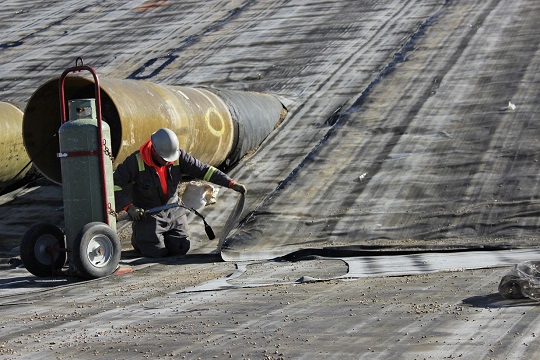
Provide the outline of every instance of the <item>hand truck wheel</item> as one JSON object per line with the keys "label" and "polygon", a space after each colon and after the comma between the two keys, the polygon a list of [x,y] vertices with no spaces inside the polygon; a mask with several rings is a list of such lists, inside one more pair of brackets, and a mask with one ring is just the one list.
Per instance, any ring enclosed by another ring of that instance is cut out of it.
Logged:
{"label": "hand truck wheel", "polygon": [[66,261],[66,253],[65,238],[62,229],[51,223],[37,223],[29,228],[24,234],[20,244],[20,254],[22,262],[26,269],[35,276],[42,277],[52,276],[55,271],[62,269]]}
{"label": "hand truck wheel", "polygon": [[85,225],[75,239],[72,254],[71,260],[77,272],[83,277],[90,279],[97,278],[110,275],[117,269],[121,255],[121,243],[115,231],[110,228],[107,224],[100,222],[93,222]]}

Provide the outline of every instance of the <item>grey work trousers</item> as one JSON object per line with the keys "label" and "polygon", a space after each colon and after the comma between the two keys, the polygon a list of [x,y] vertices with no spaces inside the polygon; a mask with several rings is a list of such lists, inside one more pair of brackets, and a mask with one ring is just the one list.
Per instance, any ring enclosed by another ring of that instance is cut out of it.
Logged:
{"label": "grey work trousers", "polygon": [[155,214],[147,214],[139,221],[133,222],[131,242],[135,250],[139,251],[143,256],[152,257],[161,257],[186,254],[190,247],[189,233],[186,213],[183,208],[171,208]]}

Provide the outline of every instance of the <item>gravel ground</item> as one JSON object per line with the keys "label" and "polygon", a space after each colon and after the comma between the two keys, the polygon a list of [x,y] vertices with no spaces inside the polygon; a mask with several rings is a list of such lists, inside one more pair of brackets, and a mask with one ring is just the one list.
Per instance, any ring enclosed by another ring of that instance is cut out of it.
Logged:
{"label": "gravel ground", "polygon": [[[170,358],[202,359],[221,358],[246,359],[444,359],[453,358],[476,359],[529,359],[540,349],[535,337],[540,331],[537,303],[529,300],[504,300],[497,292],[498,281],[509,269],[503,268],[443,272],[410,276],[331,280],[312,282],[300,281],[301,275],[317,276],[329,271],[316,264],[322,260],[287,263],[266,262],[237,264],[221,262],[211,256],[194,255],[179,259],[168,259],[160,263],[141,263],[133,265],[135,272],[91,281],[74,281],[69,284],[34,286],[31,291],[20,293],[20,287],[0,298],[2,338],[0,342],[0,355],[6,359],[52,359],[84,358],[93,359]],[[190,287],[216,279],[227,280],[241,265],[249,269],[231,281],[236,287],[219,290],[187,291]],[[24,270],[8,270],[21,275],[14,278],[22,284],[33,281],[24,275]],[[344,271],[337,260],[330,260],[335,276]],[[295,283],[294,272],[299,277]]]}

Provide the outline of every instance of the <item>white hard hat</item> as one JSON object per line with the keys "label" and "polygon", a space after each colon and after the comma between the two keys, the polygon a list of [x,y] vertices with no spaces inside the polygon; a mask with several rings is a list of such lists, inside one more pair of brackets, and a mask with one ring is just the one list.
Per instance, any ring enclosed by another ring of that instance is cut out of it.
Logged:
{"label": "white hard hat", "polygon": [[178,139],[175,133],[169,129],[165,128],[161,128],[152,134],[151,137],[152,146],[159,156],[166,161],[170,162],[178,160],[180,154],[179,149],[179,144]]}

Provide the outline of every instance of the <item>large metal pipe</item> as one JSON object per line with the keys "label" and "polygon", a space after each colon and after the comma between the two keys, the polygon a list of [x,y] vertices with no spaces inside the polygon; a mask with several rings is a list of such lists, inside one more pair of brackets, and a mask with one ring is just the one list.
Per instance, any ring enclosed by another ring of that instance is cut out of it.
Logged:
{"label": "large metal pipe", "polygon": [[[261,93],[161,85],[145,81],[132,80],[100,79],[103,120],[109,124],[111,131],[111,144],[105,144],[110,148],[115,159],[112,165],[115,167],[147,140],[152,133],[163,126],[169,128],[177,133],[182,148],[201,160],[215,166],[232,165],[248,152],[259,145],[266,137],[283,119],[287,112],[282,103],[273,96]],[[57,134],[60,122],[58,79],[52,79],[37,89],[31,97],[27,105],[23,120],[23,134],[24,144],[37,169],[45,176],[56,183],[61,183],[60,163],[56,156],[58,149]],[[66,100],[93,97],[95,91],[93,79],[75,75],[66,77],[64,87]]]}
{"label": "large metal pipe", "polygon": [[6,102],[0,102],[0,131],[2,135],[0,137],[0,158],[2,159],[0,167],[0,187],[3,187],[13,182],[23,179],[29,169],[24,167],[29,163],[29,158],[23,144],[22,130],[23,112],[19,107],[14,104]]}

